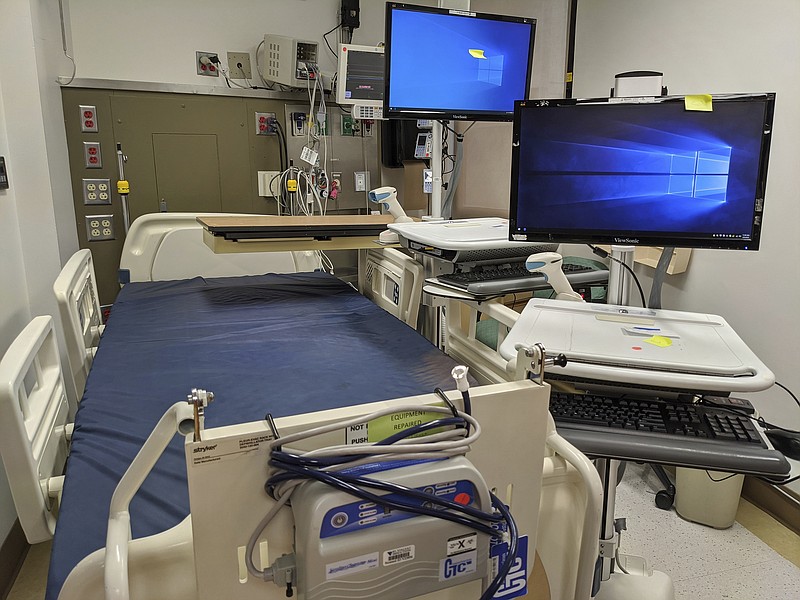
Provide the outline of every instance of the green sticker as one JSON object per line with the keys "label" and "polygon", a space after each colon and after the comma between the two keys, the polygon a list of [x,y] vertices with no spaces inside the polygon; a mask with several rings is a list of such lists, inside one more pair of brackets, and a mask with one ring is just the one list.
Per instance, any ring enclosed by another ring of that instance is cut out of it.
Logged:
{"label": "green sticker", "polygon": [[[431,412],[423,410],[413,410],[409,411],[403,411],[375,419],[369,422],[368,429],[368,438],[370,443],[375,443],[411,427],[432,421],[447,416],[442,413]],[[416,434],[415,437],[429,434],[439,430],[438,429],[422,434]]]}

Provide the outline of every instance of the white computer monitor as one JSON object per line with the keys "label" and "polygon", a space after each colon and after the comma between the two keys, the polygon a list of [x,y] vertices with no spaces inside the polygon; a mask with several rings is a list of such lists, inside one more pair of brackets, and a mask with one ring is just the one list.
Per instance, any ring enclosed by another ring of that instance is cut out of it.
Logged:
{"label": "white computer monitor", "polygon": [[[348,44],[339,44],[339,50],[338,69],[336,91],[336,102],[341,105],[352,105],[359,108],[357,117],[365,116],[360,114],[367,108],[369,113],[382,112],[384,88],[384,51],[382,47]],[[381,114],[372,114],[376,118],[380,118]]]}

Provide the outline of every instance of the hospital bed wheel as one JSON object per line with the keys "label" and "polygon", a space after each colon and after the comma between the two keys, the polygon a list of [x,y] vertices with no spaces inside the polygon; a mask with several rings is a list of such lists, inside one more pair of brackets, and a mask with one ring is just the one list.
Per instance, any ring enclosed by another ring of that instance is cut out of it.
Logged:
{"label": "hospital bed wheel", "polygon": [[669,510],[672,508],[674,501],[674,491],[668,490],[661,490],[656,493],[655,498],[655,503],[657,507],[663,510]]}

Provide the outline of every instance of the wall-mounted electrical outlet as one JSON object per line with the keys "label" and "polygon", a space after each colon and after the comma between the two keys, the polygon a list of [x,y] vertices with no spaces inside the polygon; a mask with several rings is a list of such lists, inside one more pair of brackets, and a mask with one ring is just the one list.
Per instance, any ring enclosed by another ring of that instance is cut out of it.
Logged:
{"label": "wall-mounted electrical outlet", "polygon": [[102,168],[102,160],[100,142],[83,142],[84,154],[84,163],[86,168],[90,168],[97,169]]}
{"label": "wall-mounted electrical outlet", "polygon": [[85,133],[94,133],[98,132],[98,127],[96,111],[96,107],[89,105],[80,105],[79,108],[81,119],[81,131]]}
{"label": "wall-mounted electrical outlet", "polygon": [[109,179],[82,179],[83,200],[85,205],[111,205],[111,191]]}
{"label": "wall-mounted electrical outlet", "polygon": [[256,135],[277,135],[277,128],[276,113],[270,112],[255,112],[255,131]]}
{"label": "wall-mounted electrical outlet", "polygon": [[252,73],[249,53],[228,52],[227,55],[229,78],[234,79],[249,79],[252,77]]}
{"label": "wall-mounted electrical outlet", "polygon": [[113,215],[92,215],[85,217],[87,236],[87,241],[91,242],[111,240],[115,239],[114,226],[114,219]]}
{"label": "wall-mounted electrical outlet", "polygon": [[219,59],[217,53],[198,51],[196,53],[196,71],[197,75],[205,76],[218,77],[219,73],[218,64],[219,66]]}

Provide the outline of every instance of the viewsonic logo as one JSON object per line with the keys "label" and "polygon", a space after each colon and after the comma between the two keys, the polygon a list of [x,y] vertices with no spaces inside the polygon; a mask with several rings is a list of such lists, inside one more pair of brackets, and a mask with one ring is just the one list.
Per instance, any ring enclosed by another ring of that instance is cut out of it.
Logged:
{"label": "viewsonic logo", "polygon": [[616,243],[629,244],[639,244],[640,241],[639,238],[614,238],[614,242]]}

